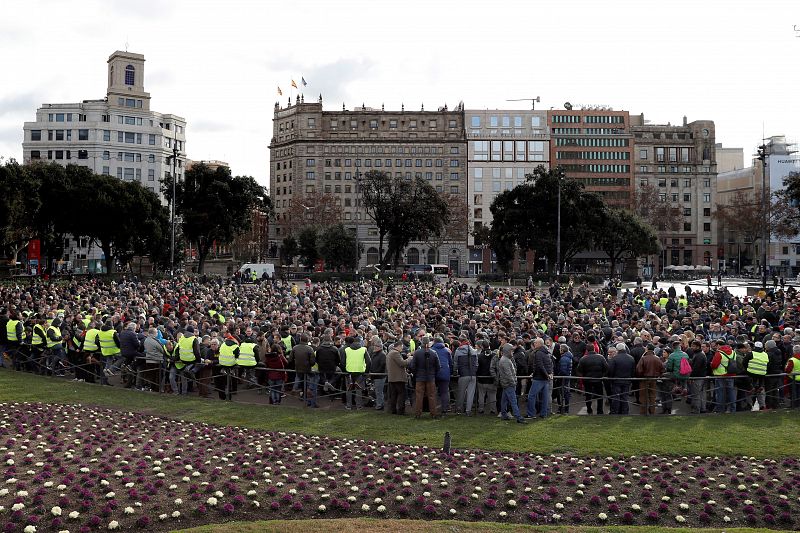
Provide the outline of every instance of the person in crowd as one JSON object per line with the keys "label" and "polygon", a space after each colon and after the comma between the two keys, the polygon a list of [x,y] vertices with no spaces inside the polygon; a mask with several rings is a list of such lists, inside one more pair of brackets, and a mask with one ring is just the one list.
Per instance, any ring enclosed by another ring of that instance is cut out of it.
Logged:
{"label": "person in crowd", "polygon": [[406,399],[405,391],[407,378],[406,370],[412,360],[405,352],[402,338],[397,338],[391,342],[389,351],[386,358],[386,366],[388,385],[388,394],[389,414],[405,415]]}
{"label": "person in crowd", "polygon": [[370,353],[370,376],[372,380],[375,397],[375,410],[384,410],[387,364],[386,363],[386,355],[384,351],[383,342],[379,336],[373,336],[370,341],[371,352]]}
{"label": "person in crowd", "polygon": [[607,360],[597,352],[597,342],[591,337],[587,339],[587,354],[581,358],[578,364],[578,374],[584,379],[585,399],[587,414],[593,414],[593,400],[596,405],[596,411],[598,415],[604,415],[603,404],[603,387],[602,378],[604,378],[607,372],[608,364]]}
{"label": "person in crowd", "polygon": [[628,353],[627,346],[623,343],[618,343],[615,347],[616,353],[613,358],[609,357],[607,376],[611,380],[610,414],[627,415],[629,412],[629,397],[632,380],[635,376],[635,370],[636,364],[634,358]]}
{"label": "person in crowd", "polygon": [[[538,416],[545,419],[550,413],[550,404],[552,385],[554,377],[553,361],[551,353],[545,346],[545,341],[541,338],[537,337],[533,343],[532,378],[532,384],[527,399],[527,409],[526,418],[535,418]],[[537,401],[541,395],[541,400],[539,409],[537,413]]]}
{"label": "person in crowd", "polygon": [[509,415],[509,409],[517,422],[522,424],[527,423],[522,416],[517,401],[516,391],[517,373],[513,357],[514,345],[507,343],[500,347],[501,356],[498,366],[498,379],[502,392],[502,397],[500,411],[500,418],[503,420],[510,420]]}
{"label": "person in crowd", "polygon": [[471,346],[469,337],[465,333],[461,333],[458,340],[459,344],[455,352],[454,356],[458,379],[458,385],[455,410],[458,415],[462,413],[471,417],[473,408],[475,395],[477,386],[477,379],[479,363],[478,360],[478,352]]}
{"label": "person in crowd", "polygon": [[427,399],[428,407],[432,417],[437,419],[438,415],[436,396],[436,380],[441,367],[440,359],[437,353],[430,348],[430,338],[426,336],[419,339],[420,346],[413,354],[411,361],[408,366],[409,370],[414,374],[416,384],[415,393],[414,410],[415,418],[420,418],[423,410],[424,399]]}

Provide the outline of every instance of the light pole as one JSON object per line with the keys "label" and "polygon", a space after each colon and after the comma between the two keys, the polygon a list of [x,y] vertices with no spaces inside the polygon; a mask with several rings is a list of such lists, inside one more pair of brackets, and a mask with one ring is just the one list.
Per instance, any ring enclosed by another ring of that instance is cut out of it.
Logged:
{"label": "light pole", "polygon": [[176,193],[177,171],[178,148],[177,139],[174,139],[172,162],[173,166],[172,181],[171,221],[171,234],[170,257],[170,275],[174,276],[175,245],[175,225],[176,203]]}
{"label": "light pole", "polygon": [[757,157],[762,163],[762,208],[763,214],[762,227],[762,287],[766,292],[767,282],[767,250],[769,243],[768,221],[767,186],[766,173],[767,161],[767,146],[763,144],[758,147],[758,153]]}
{"label": "light pole", "polygon": [[558,186],[557,197],[557,231],[556,254],[556,281],[557,283],[560,276],[561,244],[561,192],[562,182],[564,177],[563,173],[559,169],[557,181]]}

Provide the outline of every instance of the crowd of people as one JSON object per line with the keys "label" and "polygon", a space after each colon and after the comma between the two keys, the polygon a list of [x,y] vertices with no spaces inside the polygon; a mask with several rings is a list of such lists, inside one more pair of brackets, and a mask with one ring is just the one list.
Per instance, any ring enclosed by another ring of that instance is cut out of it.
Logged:
{"label": "crowd of people", "polygon": [[182,277],[163,281],[90,279],[0,284],[0,367],[146,391],[233,399],[249,388],[268,396],[268,403],[278,405],[291,394],[313,409],[324,399],[342,402],[347,409],[373,408],[393,414],[491,416],[522,422],[554,413],[569,414],[580,396],[588,414],[671,414],[675,402],[685,402],[691,413],[748,411],[800,406],[800,302],[794,288],[768,291],[762,298],[739,298],[720,287],[700,291],[633,287],[624,290],[615,282],[598,289],[572,283],[544,287],[497,287],[453,281],[397,283],[369,280],[353,283],[294,283],[271,279],[252,284],[229,280]]}

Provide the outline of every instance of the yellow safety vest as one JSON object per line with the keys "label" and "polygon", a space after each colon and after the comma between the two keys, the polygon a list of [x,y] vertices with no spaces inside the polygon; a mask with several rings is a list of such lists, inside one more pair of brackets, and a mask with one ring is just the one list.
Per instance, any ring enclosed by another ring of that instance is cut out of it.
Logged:
{"label": "yellow safety vest", "polygon": [[94,328],[87,330],[84,337],[83,346],[83,350],[86,352],[96,352],[99,348],[98,343],[98,335],[100,331]]}
{"label": "yellow safety vest", "polygon": [[723,352],[720,352],[721,357],[721,361],[719,366],[713,370],[712,374],[717,376],[726,374],[728,365],[730,361],[736,357],[735,351],[731,356],[729,356]]}
{"label": "yellow safety vest", "polygon": [[282,337],[281,340],[287,352],[291,351],[292,347],[292,337],[287,335],[286,337]]}
{"label": "yellow safety vest", "polygon": [[768,360],[768,354],[765,352],[760,352],[752,351],[752,359],[748,363],[747,368],[747,372],[754,375],[766,375],[767,371]]}
{"label": "yellow safety vest", "polygon": [[89,318],[83,318],[82,321],[84,328],[88,327],[88,326],[91,321],[91,319]]}
{"label": "yellow safety vest", "polygon": [[179,358],[182,362],[187,363],[192,363],[196,360],[193,348],[194,342],[196,338],[195,336],[183,336],[178,342],[178,350]]}
{"label": "yellow safety vest", "polygon": [[231,367],[236,365],[236,360],[235,351],[238,345],[234,344],[230,345],[225,341],[220,347],[219,356],[219,365],[227,367]]}
{"label": "yellow safety vest", "polygon": [[793,356],[790,360],[794,361],[793,362],[792,372],[794,380],[800,382],[800,358],[796,357]]}
{"label": "yellow safety vest", "polygon": [[255,348],[256,344],[251,342],[245,342],[240,344],[239,349],[239,356],[236,363],[238,366],[251,367],[258,365],[255,358]]}
{"label": "yellow safety vest", "polygon": [[669,299],[667,298],[660,298],[659,301],[659,306],[663,307],[664,306],[668,303]]}
{"label": "yellow safety vest", "polygon": [[37,347],[42,346],[46,344],[46,334],[43,326],[39,324],[33,325],[33,332],[31,342],[32,346]]}
{"label": "yellow safety vest", "polygon": [[17,334],[17,325],[21,322],[18,320],[9,320],[6,325],[6,329],[7,339],[10,342],[19,342],[20,340],[24,340],[26,336],[25,331],[23,326],[22,330],[22,339],[18,339]]}
{"label": "yellow safety vest", "polygon": [[55,341],[47,337],[47,348],[53,348],[61,345],[62,338],[60,329],[53,326],[48,327],[48,331],[53,331],[57,339]]}
{"label": "yellow safety vest", "polygon": [[362,373],[366,371],[366,362],[365,360],[366,348],[362,347],[355,349],[348,347],[345,349],[346,361],[346,371],[350,373]]}
{"label": "yellow safety vest", "polygon": [[120,349],[114,341],[115,329],[110,329],[108,330],[100,330],[97,337],[99,341],[102,355],[106,357],[112,356],[120,353]]}

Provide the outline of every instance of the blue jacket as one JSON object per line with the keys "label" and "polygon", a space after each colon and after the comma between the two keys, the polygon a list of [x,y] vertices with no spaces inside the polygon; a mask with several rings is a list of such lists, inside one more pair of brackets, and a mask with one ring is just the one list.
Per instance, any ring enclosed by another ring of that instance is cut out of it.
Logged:
{"label": "blue jacket", "polygon": [[429,348],[426,350],[419,348],[414,353],[411,361],[408,367],[410,371],[414,374],[414,377],[417,382],[432,382],[436,380],[437,374],[440,367],[440,362],[436,352]]}
{"label": "blue jacket", "polygon": [[441,342],[436,342],[431,348],[439,357],[439,370],[436,374],[436,381],[450,381],[450,374],[453,369],[453,355],[450,351],[450,349]]}

